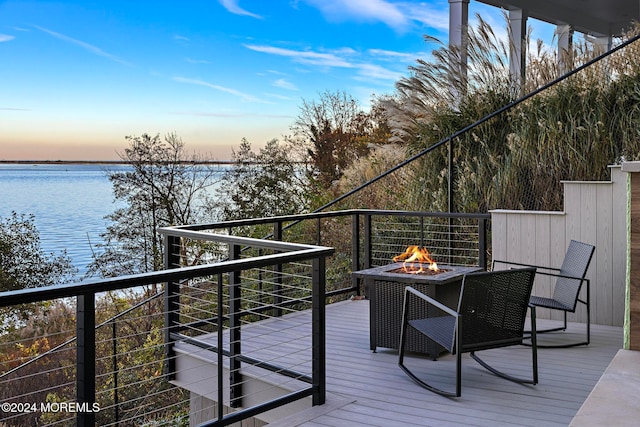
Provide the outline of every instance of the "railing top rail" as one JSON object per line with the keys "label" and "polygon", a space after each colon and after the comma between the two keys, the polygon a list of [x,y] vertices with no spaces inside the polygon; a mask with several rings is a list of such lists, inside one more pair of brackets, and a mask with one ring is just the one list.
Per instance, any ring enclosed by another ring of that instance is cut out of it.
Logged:
{"label": "railing top rail", "polygon": [[[201,228],[197,230],[192,230],[187,228],[173,227],[160,227],[157,232],[165,235],[178,237],[191,238],[203,240],[214,240],[223,243],[231,243],[249,247],[253,247],[273,249],[287,251],[295,251],[319,248],[319,246],[306,244],[286,242],[266,240],[229,235],[225,235],[203,232]],[[229,225],[225,225],[217,228],[225,228]]]}
{"label": "railing top rail", "polygon": [[325,212],[316,212],[300,214],[280,216],[256,218],[202,224],[168,227],[161,228],[159,232],[171,235],[180,236],[184,230],[197,231],[257,225],[280,222],[298,222],[302,220],[355,215],[353,214],[370,215],[418,216],[426,217],[449,218],[469,218],[488,219],[492,216],[487,213],[461,213],[439,212],[413,211],[387,210],[365,209],[350,209]]}
{"label": "railing top rail", "polygon": [[212,264],[202,265],[123,276],[75,283],[17,290],[5,292],[0,292],[0,307],[6,307],[21,304],[38,302],[61,298],[65,298],[101,292],[111,291],[158,283],[175,281],[269,266],[276,264],[300,261],[332,255],[335,249],[321,246],[314,246],[305,249],[284,253],[266,255],[254,257],[247,259],[230,260]]}

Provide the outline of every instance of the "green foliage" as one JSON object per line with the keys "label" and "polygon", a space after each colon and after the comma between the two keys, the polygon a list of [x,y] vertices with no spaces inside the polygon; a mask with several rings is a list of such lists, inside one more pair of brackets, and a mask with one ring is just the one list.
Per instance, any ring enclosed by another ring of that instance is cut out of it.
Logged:
{"label": "green foliage", "polygon": [[34,223],[34,215],[24,216],[13,212],[10,218],[0,218],[0,291],[5,291],[46,286],[64,283],[72,279],[76,271],[65,251],[59,254],[45,254],[40,245],[40,235]]}
{"label": "green foliage", "polygon": [[222,177],[221,183],[216,190],[216,196],[210,207],[221,220],[227,220],[296,214],[305,211],[307,206],[302,174],[299,163],[292,159],[290,147],[286,144],[281,144],[276,139],[270,141],[257,152],[253,151],[249,142],[244,138],[238,150],[233,152],[233,164],[225,172]]}
{"label": "green foliage", "polygon": [[[54,285],[71,282],[74,278],[77,270],[72,264],[71,260],[64,251],[59,254],[45,253],[40,246],[40,235],[35,225],[33,216],[18,215],[15,211],[9,218],[0,218],[0,291],[8,291]],[[5,333],[13,330],[23,324],[42,305],[19,305],[0,309],[0,331]]]}

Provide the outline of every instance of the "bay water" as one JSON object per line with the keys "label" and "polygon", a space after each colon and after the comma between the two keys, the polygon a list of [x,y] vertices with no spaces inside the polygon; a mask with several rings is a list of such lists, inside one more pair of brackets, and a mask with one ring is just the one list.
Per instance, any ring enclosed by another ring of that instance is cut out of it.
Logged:
{"label": "bay water", "polygon": [[[34,223],[40,235],[42,249],[45,253],[58,255],[65,250],[79,272],[78,279],[83,277],[91,260],[96,244],[103,242],[101,234],[105,232],[109,222],[105,217],[115,211],[122,202],[115,202],[111,183],[107,177],[110,172],[131,170],[131,166],[125,164],[75,163],[37,163],[32,164],[20,163],[0,163],[0,218],[7,219],[14,213],[34,216]],[[224,164],[217,165],[220,178],[228,166]],[[212,197],[216,190],[216,184],[206,190]]]}
{"label": "bay water", "polygon": [[48,254],[58,254],[65,249],[79,271],[79,278],[86,272],[86,268],[92,259],[92,245],[103,241],[100,236],[106,229],[108,222],[104,217],[114,211],[117,206],[114,202],[111,183],[106,172],[130,168],[126,165],[102,164],[57,164],[0,164],[0,218],[6,219],[14,212],[27,215],[33,214],[35,224],[39,232],[43,251]]}

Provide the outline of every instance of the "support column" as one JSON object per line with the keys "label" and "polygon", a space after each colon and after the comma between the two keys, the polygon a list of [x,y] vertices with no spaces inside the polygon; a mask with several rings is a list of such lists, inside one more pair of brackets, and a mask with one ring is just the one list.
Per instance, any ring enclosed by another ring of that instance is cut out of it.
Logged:
{"label": "support column", "polygon": [[613,43],[612,36],[609,36],[605,35],[603,36],[599,36],[595,37],[594,45],[598,47],[599,53],[603,53],[607,52],[612,49]]}
{"label": "support column", "polygon": [[[449,46],[452,50],[457,49],[460,55],[459,62],[459,75],[464,83],[467,79],[467,64],[468,28],[468,9],[470,0],[449,0]],[[452,84],[452,94],[455,100],[459,94]]]}
{"label": "support column", "polygon": [[511,39],[510,42],[510,74],[515,87],[520,87],[524,84],[526,75],[527,31],[527,26],[528,12],[522,9],[509,10],[509,22]]}
{"label": "support column", "polygon": [[[603,54],[611,50],[613,46],[613,37],[610,35],[601,35],[595,36],[593,42],[595,50],[598,55]],[[608,83],[611,79],[610,64],[610,57],[606,57],[601,62],[604,69],[602,74]]]}
{"label": "support column", "polygon": [[558,68],[560,75],[565,74],[573,69],[573,30],[570,25],[557,25],[556,32],[558,39],[558,46],[557,50],[558,54],[557,61],[558,59]]}

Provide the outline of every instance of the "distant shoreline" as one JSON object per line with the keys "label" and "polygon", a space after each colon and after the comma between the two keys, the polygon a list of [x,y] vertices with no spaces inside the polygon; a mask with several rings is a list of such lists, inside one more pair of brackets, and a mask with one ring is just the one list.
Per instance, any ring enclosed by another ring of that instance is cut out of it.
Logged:
{"label": "distant shoreline", "polygon": [[[0,164],[41,164],[46,165],[59,164],[61,165],[70,164],[85,165],[83,164],[94,165],[127,165],[132,163],[130,162],[119,160],[0,160]],[[207,161],[189,161],[184,163],[199,164],[205,164],[214,165],[218,164],[227,165],[234,164],[234,161],[229,161],[209,160]]]}

